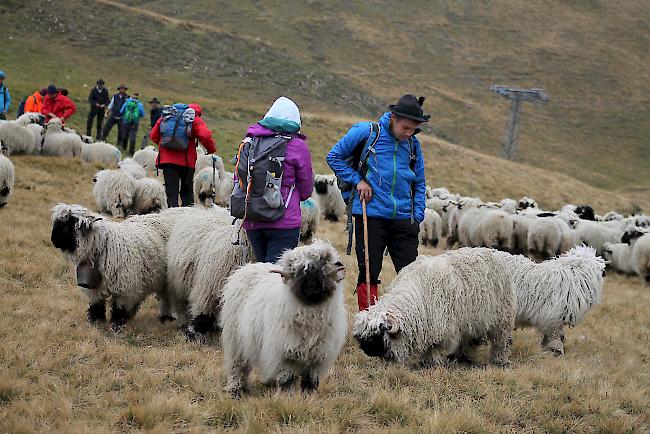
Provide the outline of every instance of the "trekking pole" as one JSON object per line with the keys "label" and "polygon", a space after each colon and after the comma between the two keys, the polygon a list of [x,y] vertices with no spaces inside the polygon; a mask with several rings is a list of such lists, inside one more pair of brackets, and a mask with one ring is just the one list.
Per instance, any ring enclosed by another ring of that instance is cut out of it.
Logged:
{"label": "trekking pole", "polygon": [[361,200],[362,208],[363,227],[364,245],[364,253],[366,281],[366,286],[368,306],[372,305],[371,304],[370,293],[370,267],[369,263],[368,236],[367,218],[366,205],[366,200]]}

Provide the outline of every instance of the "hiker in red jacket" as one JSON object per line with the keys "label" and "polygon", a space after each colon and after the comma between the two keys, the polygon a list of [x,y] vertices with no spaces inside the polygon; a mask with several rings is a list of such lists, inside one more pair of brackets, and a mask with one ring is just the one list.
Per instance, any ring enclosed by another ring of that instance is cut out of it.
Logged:
{"label": "hiker in red jacket", "polygon": [[66,96],[62,95],[59,89],[52,84],[47,87],[47,95],[44,99],[41,113],[46,116],[47,120],[57,116],[63,123],[75,113],[76,109],[76,105]]}
{"label": "hiker in red jacket", "polygon": [[[197,141],[211,154],[216,152],[216,145],[212,137],[212,133],[201,117],[202,110],[199,104],[189,104],[190,108],[194,109],[196,116],[193,121],[190,136],[190,142],[186,150],[176,150],[160,145],[156,167],[163,170],[164,181],[169,207],[177,207],[179,200],[179,190],[182,206],[193,206],[193,178],[197,155],[196,149]],[[157,144],[161,144],[161,136],[160,125],[164,118],[162,116],[151,129],[150,139]]]}

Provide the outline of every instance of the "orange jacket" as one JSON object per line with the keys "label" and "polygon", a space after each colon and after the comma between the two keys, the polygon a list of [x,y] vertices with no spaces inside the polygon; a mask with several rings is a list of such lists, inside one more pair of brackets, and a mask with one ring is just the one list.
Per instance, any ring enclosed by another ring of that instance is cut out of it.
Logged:
{"label": "orange jacket", "polygon": [[42,109],[43,101],[43,97],[38,90],[35,93],[28,97],[25,103],[24,110],[25,113],[30,112],[40,113]]}

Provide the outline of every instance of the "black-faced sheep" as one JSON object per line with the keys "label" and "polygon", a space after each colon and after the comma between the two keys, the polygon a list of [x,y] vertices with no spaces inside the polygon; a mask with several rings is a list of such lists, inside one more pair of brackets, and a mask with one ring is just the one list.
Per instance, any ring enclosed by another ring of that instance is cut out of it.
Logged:
{"label": "black-faced sheep", "polygon": [[343,217],[346,211],[346,206],[341,194],[341,192],[337,184],[337,180],[335,175],[324,175],[316,174],[314,178],[314,194],[312,196],[317,202],[320,208],[323,217],[327,220],[336,222]]}
{"label": "black-faced sheep", "polygon": [[[13,191],[15,182],[15,168],[12,162],[0,152],[0,208],[4,207],[7,203]],[[0,142],[0,147],[3,147],[2,142]]]}

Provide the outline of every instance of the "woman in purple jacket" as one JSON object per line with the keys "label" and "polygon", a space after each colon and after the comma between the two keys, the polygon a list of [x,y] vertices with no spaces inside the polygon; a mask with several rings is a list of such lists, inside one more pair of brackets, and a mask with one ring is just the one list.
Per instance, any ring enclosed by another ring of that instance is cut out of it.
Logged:
{"label": "woman in purple jacket", "polygon": [[275,262],[284,251],[292,249],[298,245],[300,232],[301,220],[300,202],[310,197],[313,190],[313,175],[311,157],[307,143],[307,137],[299,133],[301,126],[300,114],[297,105],[291,100],[285,97],[280,97],[274,103],[266,114],[263,119],[248,128],[247,137],[274,136],[280,132],[291,137],[286,146],[286,151],[282,169],[283,173],[280,191],[285,205],[284,216],[277,220],[269,222],[254,222],[245,220],[243,224],[257,260],[261,262]]}

